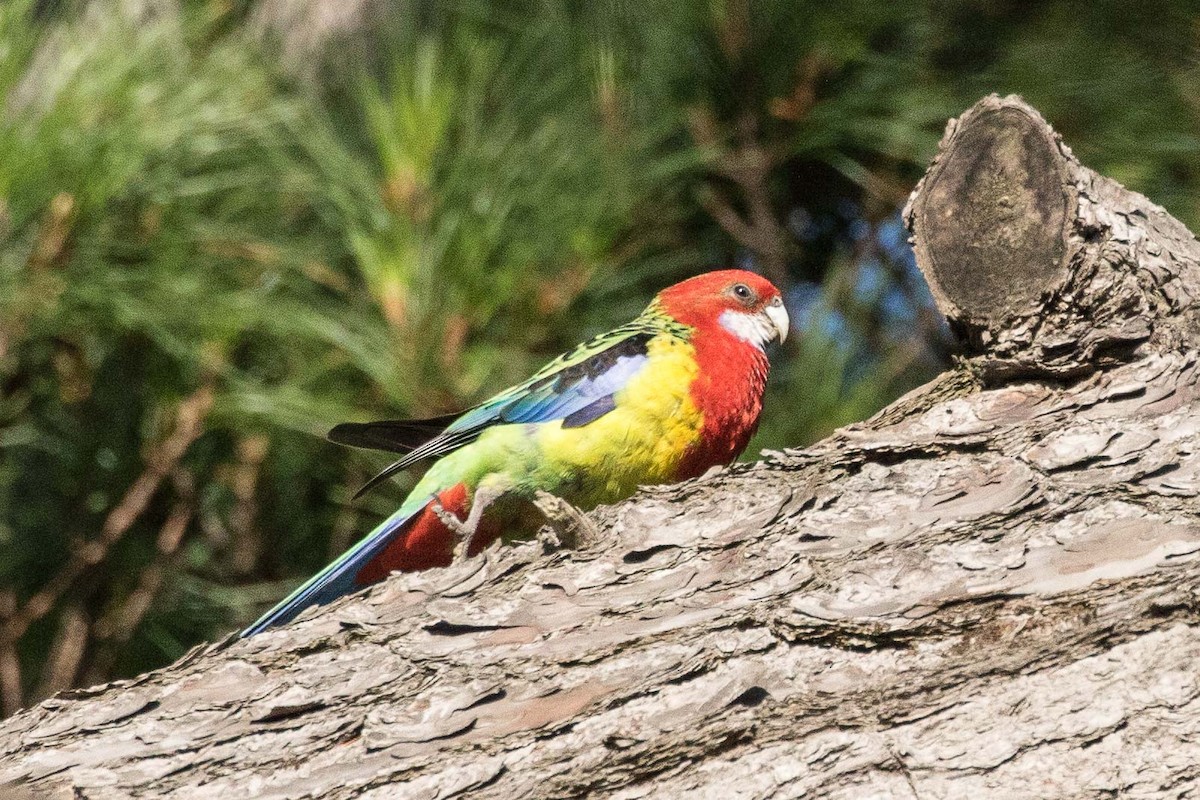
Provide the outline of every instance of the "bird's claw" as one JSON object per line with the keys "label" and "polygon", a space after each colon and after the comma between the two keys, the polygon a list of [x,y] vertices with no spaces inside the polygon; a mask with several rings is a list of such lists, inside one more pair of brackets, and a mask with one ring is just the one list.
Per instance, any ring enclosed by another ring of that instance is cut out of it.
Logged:
{"label": "bird's claw", "polygon": [[470,543],[473,537],[473,532],[467,524],[452,512],[444,508],[439,501],[434,500],[431,506],[432,511],[447,528],[457,536],[457,542],[454,547],[453,563],[460,563],[466,560]]}
{"label": "bird's claw", "polygon": [[433,512],[445,526],[455,533],[461,538],[465,540],[470,538],[470,532],[462,521],[453,513],[444,508],[438,500],[434,500],[431,506]]}
{"label": "bird's claw", "polygon": [[578,549],[584,548],[599,540],[600,533],[596,526],[577,508],[561,498],[548,492],[538,490],[535,495],[534,503],[546,520],[558,541],[552,543],[542,540],[546,544],[551,544],[557,548]]}

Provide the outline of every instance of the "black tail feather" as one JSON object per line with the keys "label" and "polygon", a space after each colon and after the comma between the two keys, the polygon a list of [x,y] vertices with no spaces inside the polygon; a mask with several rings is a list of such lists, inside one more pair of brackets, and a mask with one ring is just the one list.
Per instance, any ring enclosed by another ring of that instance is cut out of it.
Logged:
{"label": "black tail feather", "polygon": [[341,423],[329,431],[328,438],[334,443],[395,453],[406,454],[442,433],[459,415],[453,414],[421,420],[387,420],[363,423]]}

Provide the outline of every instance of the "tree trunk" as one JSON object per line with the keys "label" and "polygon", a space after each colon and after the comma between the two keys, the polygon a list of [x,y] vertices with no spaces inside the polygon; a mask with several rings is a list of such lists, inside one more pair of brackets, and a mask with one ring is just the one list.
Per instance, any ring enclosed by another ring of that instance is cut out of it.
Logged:
{"label": "tree trunk", "polygon": [[541,542],[497,550],[446,571],[400,576],[266,635],[199,648],[171,667],[126,682],[61,695],[0,723],[0,780],[14,796],[47,797],[471,797],[985,797],[1182,796],[1200,774],[1200,631],[1195,626],[1200,570],[1200,382],[1195,295],[1200,294],[1200,242],[1159,207],[1080,165],[1036,112],[1018,99],[990,97],[950,124],[940,152],[906,210],[922,268],[970,355],[957,369],[821,443],[638,497],[592,516],[608,535],[595,547],[566,553]]}

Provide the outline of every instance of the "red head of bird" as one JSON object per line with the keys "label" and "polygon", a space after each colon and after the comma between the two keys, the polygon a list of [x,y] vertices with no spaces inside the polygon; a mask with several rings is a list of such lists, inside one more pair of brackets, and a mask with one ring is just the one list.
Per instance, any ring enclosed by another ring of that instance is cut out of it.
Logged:
{"label": "red head of bird", "polygon": [[779,290],[766,278],[751,272],[740,270],[722,270],[703,274],[670,286],[658,294],[658,302],[668,315],[706,335],[726,334],[762,350],[770,341],[786,339],[790,322]]}

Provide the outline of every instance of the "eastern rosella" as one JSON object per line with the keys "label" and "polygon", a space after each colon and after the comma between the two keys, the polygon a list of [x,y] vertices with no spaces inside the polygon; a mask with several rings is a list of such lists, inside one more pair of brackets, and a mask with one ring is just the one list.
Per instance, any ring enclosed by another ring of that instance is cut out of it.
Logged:
{"label": "eastern rosella", "polygon": [[543,520],[534,497],[548,492],[583,510],[629,497],[639,486],[683,480],[732,461],[742,452],[757,427],[769,366],[764,347],[786,337],[789,320],[779,292],[768,280],[747,271],[727,270],[700,275],[662,290],[641,315],[629,323],[597,337],[553,361],[528,380],[461,414],[425,420],[341,424],[329,432],[332,441],[405,454],[366,485],[363,490],[422,460],[439,457],[394,515],[242,633],[245,637],[290,620],[312,604],[323,604],[380,580],[393,571],[413,571],[452,564],[456,544],[466,535],[465,553],[473,556],[501,535],[520,539],[537,530]]}

